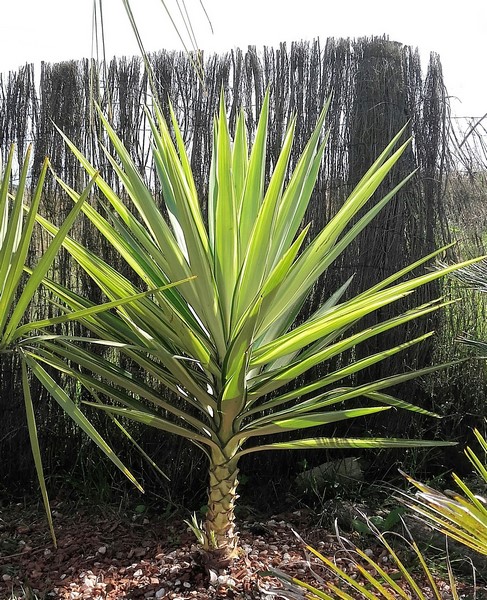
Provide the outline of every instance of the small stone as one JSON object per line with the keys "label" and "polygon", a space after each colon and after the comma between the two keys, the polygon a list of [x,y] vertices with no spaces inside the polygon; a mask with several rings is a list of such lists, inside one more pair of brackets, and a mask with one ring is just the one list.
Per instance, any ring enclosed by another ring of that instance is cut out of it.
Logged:
{"label": "small stone", "polygon": [[102,546],[98,548],[98,553],[104,555],[106,553],[107,549],[107,547],[106,546]]}
{"label": "small stone", "polygon": [[3,574],[2,577],[3,581],[5,581],[6,582],[11,580],[13,578],[8,574]]}
{"label": "small stone", "polygon": [[134,572],[133,577],[136,578],[140,578],[143,574],[143,573],[142,569],[138,569]]}
{"label": "small stone", "polygon": [[155,592],[155,598],[160,599],[164,596],[166,592],[165,588],[161,588]]}
{"label": "small stone", "polygon": [[231,576],[225,575],[219,575],[218,577],[218,581],[219,585],[228,586],[226,587],[231,587],[235,586],[235,580],[230,577]]}
{"label": "small stone", "polygon": [[30,532],[30,527],[25,525],[22,525],[17,527],[17,532],[21,535],[23,535]]}
{"label": "small stone", "polygon": [[364,550],[364,553],[369,557],[373,557],[374,555],[374,553],[372,549],[368,548]]}
{"label": "small stone", "polygon": [[187,589],[191,588],[191,584],[189,582],[185,581],[184,583],[183,581],[183,587]]}

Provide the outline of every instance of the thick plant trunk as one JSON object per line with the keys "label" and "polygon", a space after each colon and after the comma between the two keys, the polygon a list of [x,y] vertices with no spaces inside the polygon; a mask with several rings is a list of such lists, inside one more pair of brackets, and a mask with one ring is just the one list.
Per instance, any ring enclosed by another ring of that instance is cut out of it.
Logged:
{"label": "thick plant trunk", "polygon": [[210,479],[210,485],[208,495],[208,510],[205,522],[205,530],[207,541],[206,555],[205,560],[210,567],[219,568],[229,565],[237,557],[238,543],[238,536],[235,526],[234,508],[237,497],[236,490],[238,483],[238,470],[236,460],[226,460],[222,455],[223,462],[212,461],[209,471]]}

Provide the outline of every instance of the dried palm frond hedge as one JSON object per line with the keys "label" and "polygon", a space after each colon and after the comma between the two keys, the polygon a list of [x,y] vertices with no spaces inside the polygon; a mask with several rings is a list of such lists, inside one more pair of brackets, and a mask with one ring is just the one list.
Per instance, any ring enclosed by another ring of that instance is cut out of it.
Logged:
{"label": "dried palm frond hedge", "polygon": [[[192,167],[201,197],[205,197],[210,165],[211,125],[222,87],[232,116],[241,104],[246,111],[249,130],[252,135],[267,86],[271,89],[269,169],[274,162],[291,113],[297,112],[295,162],[330,92],[334,92],[328,119],[330,139],[307,219],[312,222],[313,233],[321,229],[377,155],[406,122],[414,141],[384,185],[390,189],[415,168],[419,171],[410,184],[401,190],[375,223],[328,273],[314,290],[307,307],[310,312],[327,296],[326,289],[336,289],[354,273],[351,295],[449,241],[443,187],[449,162],[447,101],[439,58],[433,53],[423,78],[418,50],[383,38],[365,38],[357,40],[332,39],[272,48],[240,50],[205,57],[205,82],[201,84],[186,54],[162,52],[150,56],[163,111],[168,111],[167,97],[171,99],[186,142],[190,144]],[[85,176],[53,126],[54,121],[100,170],[103,177],[117,190],[117,177],[110,169],[96,139],[102,128],[89,98],[95,96],[151,185],[156,186],[149,151],[144,105],[148,98],[148,81],[140,58],[116,58],[104,70],[87,60],[42,65],[39,76],[30,65],[0,77],[0,150],[3,157],[13,141],[21,158],[28,143],[34,142],[33,174],[38,171],[46,154],[55,169],[69,185],[81,190]],[[0,478],[10,484],[28,482],[33,474],[17,380],[12,377],[10,365],[0,359],[1,380],[0,387]],[[86,441],[55,409],[40,389],[36,398],[47,472],[53,474],[82,467],[82,461],[99,463],[101,459],[85,447]],[[195,488],[199,466],[192,450],[173,438],[156,438],[153,431],[135,431],[136,436],[151,455],[165,458],[162,467],[170,476],[180,472],[191,473],[187,481],[176,480],[174,489]],[[375,367],[393,372],[430,365],[435,341],[393,358],[388,365]],[[40,211],[55,222],[61,220],[71,205],[51,179],[47,184]],[[88,280],[70,265],[62,253],[55,264],[56,278],[97,300]],[[93,230],[80,218],[72,233],[123,271],[127,267],[103,245]],[[271,471],[285,473],[293,469],[295,458],[269,455],[257,459]],[[375,433],[406,433],[411,423],[391,419],[377,420],[373,423]],[[422,383],[412,381],[403,395],[422,399],[428,409],[437,393],[425,394]],[[416,305],[439,296],[439,288],[434,285],[417,292]],[[405,333],[413,337],[432,328],[431,321]],[[39,232],[32,258],[44,248],[45,241]],[[124,446],[112,429],[108,436],[116,447]],[[127,460],[137,472],[137,457]],[[43,310],[45,299],[39,298],[36,309]],[[370,353],[381,349],[365,347],[359,351]],[[379,343],[392,346],[386,336]],[[393,334],[404,338],[404,331]]]}

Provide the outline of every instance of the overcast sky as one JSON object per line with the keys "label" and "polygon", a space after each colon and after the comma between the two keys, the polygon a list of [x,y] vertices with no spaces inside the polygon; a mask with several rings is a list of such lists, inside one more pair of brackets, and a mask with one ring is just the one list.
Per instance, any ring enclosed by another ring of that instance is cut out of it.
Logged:
{"label": "overcast sky", "polygon": [[[426,64],[430,51],[439,52],[453,111],[458,116],[480,117],[487,113],[487,46],[485,42],[487,23],[487,2],[483,0],[463,0],[459,4],[442,0],[410,0],[402,3],[383,0],[297,0],[202,0],[213,25],[213,34],[201,6],[200,0],[185,0],[193,22],[200,48],[210,51],[224,51],[238,46],[244,49],[249,45],[276,45],[283,41],[333,37],[355,37],[387,34],[391,39],[419,48]],[[93,0],[0,0],[0,73],[30,62],[66,60],[91,56]],[[181,43],[174,33],[160,0],[132,0],[134,12],[147,50],[182,49]],[[121,0],[103,0],[107,56],[137,54],[137,49]],[[173,14],[177,15],[176,0],[165,0]]]}

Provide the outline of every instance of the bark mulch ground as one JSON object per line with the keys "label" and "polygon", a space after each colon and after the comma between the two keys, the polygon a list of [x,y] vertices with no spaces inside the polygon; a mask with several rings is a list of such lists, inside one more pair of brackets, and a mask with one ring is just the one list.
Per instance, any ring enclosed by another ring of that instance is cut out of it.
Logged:
{"label": "bark mulch ground", "polygon": [[[239,522],[243,556],[227,571],[206,573],[196,560],[193,536],[182,519],[164,520],[152,516],[126,515],[60,503],[53,511],[59,548],[53,549],[43,511],[18,504],[0,508],[0,599],[30,600],[52,598],[106,600],[128,599],[191,600],[213,600],[228,598],[247,600],[274,598],[269,590],[278,586],[277,580],[259,574],[272,566],[304,580],[315,582],[302,548],[291,529],[295,529],[310,543],[328,557],[336,559],[354,578],[353,566],[345,559],[335,536],[313,525],[312,515],[300,511],[290,512],[257,522]],[[387,554],[381,546],[375,546],[369,540],[363,548],[387,569],[393,569]],[[472,589],[468,583],[462,583],[460,590],[464,598],[471,597]],[[439,581],[443,597],[449,598],[449,587],[445,581]],[[486,590],[479,590],[478,599],[487,597]]]}

